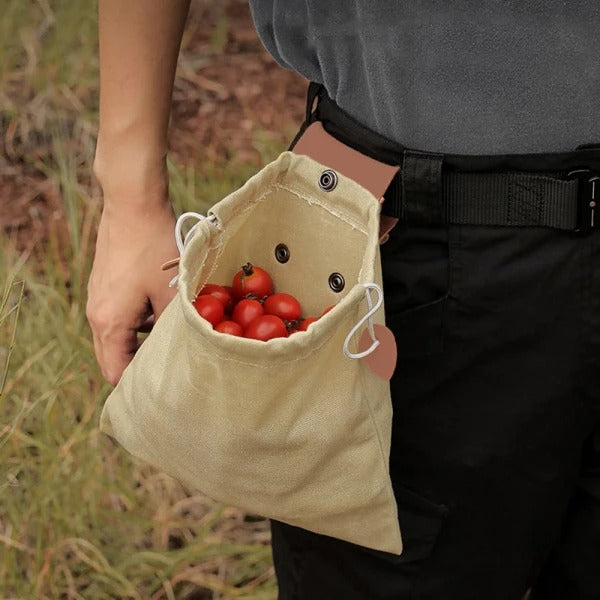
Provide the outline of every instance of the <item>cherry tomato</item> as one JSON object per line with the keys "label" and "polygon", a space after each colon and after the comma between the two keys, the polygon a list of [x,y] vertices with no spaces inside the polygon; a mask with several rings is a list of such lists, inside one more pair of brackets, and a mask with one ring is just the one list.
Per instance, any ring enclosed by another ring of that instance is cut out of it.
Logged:
{"label": "cherry tomato", "polygon": [[279,317],[284,320],[294,320],[299,318],[302,312],[300,304],[294,296],[286,293],[275,293],[269,296],[268,296],[263,305],[265,314],[271,314]]}
{"label": "cherry tomato", "polygon": [[201,316],[207,320],[214,326],[220,322],[221,322],[224,316],[224,308],[222,303],[216,298],[210,295],[201,295],[196,298],[193,303],[196,309]]}
{"label": "cherry tomato", "polygon": [[264,314],[264,309],[260,302],[254,299],[241,299],[235,306],[232,313],[232,320],[239,324],[244,330],[248,326],[253,319]]}
{"label": "cherry tomato", "polygon": [[263,269],[249,262],[242,266],[240,271],[235,274],[232,284],[234,299],[244,298],[247,294],[253,294],[259,298],[273,294],[273,281],[269,274]]}
{"label": "cherry tomato", "polygon": [[306,317],[300,324],[298,328],[299,331],[306,331],[308,327],[309,326],[313,323],[318,320],[318,317]]}
{"label": "cherry tomato", "polygon": [[215,330],[220,332],[242,337],[243,335],[243,329],[241,325],[234,321],[230,320],[223,320],[214,327]]}
{"label": "cherry tomato", "polygon": [[201,289],[198,294],[199,295],[205,295],[210,294],[215,291],[221,291],[225,289],[225,287],[221,285],[217,284],[210,283],[206,283]]}
{"label": "cherry tomato", "polygon": [[328,312],[333,308],[335,307],[335,304],[326,308],[321,315],[322,316],[326,314]]}
{"label": "cherry tomato", "polygon": [[287,337],[287,329],[282,319],[274,315],[263,315],[256,318],[244,329],[244,337],[265,341],[277,337]]}
{"label": "cherry tomato", "polygon": [[213,296],[219,300],[224,306],[226,312],[231,312],[233,305],[233,298],[231,293],[223,286],[216,284],[206,283],[200,291],[198,295],[209,295]]}

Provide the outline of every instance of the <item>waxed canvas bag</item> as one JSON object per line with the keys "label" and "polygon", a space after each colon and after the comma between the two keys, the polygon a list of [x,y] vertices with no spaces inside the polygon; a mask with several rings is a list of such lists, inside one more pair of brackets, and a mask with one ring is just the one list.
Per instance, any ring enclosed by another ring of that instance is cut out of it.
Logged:
{"label": "waxed canvas bag", "polygon": [[[378,346],[373,326],[385,324],[379,246],[381,205],[377,197],[350,177],[306,155],[286,150],[238,189],[212,206],[185,237],[178,231],[181,252],[177,282],[178,293],[164,311],[103,406],[99,428],[117,441],[128,451],[211,498],[251,512],[377,550],[400,554],[402,547],[396,503],[389,474],[392,410],[389,380],[373,373],[365,358]],[[276,291],[284,291],[298,297],[305,315],[320,315],[326,306],[336,305],[305,331],[264,342],[220,333],[198,314],[191,302],[206,282],[230,285],[234,273],[249,261],[271,273]]]}

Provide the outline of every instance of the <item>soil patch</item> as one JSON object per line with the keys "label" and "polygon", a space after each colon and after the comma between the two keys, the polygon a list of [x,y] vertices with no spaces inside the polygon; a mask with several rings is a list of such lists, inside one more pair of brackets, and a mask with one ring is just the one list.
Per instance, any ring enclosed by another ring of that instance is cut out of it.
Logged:
{"label": "soil patch", "polygon": [[[193,2],[186,28],[174,90],[169,141],[172,160],[180,164],[192,164],[201,172],[204,165],[245,163],[260,167],[264,162],[265,143],[288,145],[303,119],[307,81],[296,73],[280,67],[264,49],[255,31],[247,0],[229,0],[223,3]],[[48,225],[52,220],[56,224],[64,220],[62,198],[57,186],[24,160],[5,153],[0,158],[0,231],[15,241],[21,251],[46,241],[53,228]],[[33,145],[25,149],[30,156],[39,155],[41,150]],[[89,172],[89,165],[82,165],[82,169]],[[42,149],[41,155],[50,150]]]}

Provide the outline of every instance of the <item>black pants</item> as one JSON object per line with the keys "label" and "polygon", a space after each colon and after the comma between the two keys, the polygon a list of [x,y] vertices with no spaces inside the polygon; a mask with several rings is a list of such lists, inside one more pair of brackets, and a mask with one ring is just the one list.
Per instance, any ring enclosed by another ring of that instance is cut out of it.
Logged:
{"label": "black pants", "polygon": [[386,318],[398,341],[398,364],[391,382],[394,413],[390,470],[398,504],[404,547],[401,557],[383,553],[272,521],[272,547],[281,600],[414,600],[520,600],[531,586],[535,600],[600,600],[600,230],[585,237],[551,228],[462,225],[404,227],[399,223],[381,249]]}

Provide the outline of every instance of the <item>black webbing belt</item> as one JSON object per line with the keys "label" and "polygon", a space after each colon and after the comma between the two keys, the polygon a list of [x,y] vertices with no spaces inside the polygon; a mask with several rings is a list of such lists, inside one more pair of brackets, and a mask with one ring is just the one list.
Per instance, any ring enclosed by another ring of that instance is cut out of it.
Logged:
{"label": "black webbing belt", "polygon": [[596,203],[600,196],[600,143],[579,145],[573,152],[537,154],[462,155],[426,152],[407,148],[367,128],[341,109],[327,94],[322,85],[311,82],[308,89],[306,119],[291,145],[291,150],[309,123],[320,120],[325,130],[344,143],[384,163],[401,166],[398,173],[385,193],[382,213],[402,219],[408,223],[431,224],[452,223],[482,225],[543,226],[586,233],[600,224],[600,212],[596,213]]}

